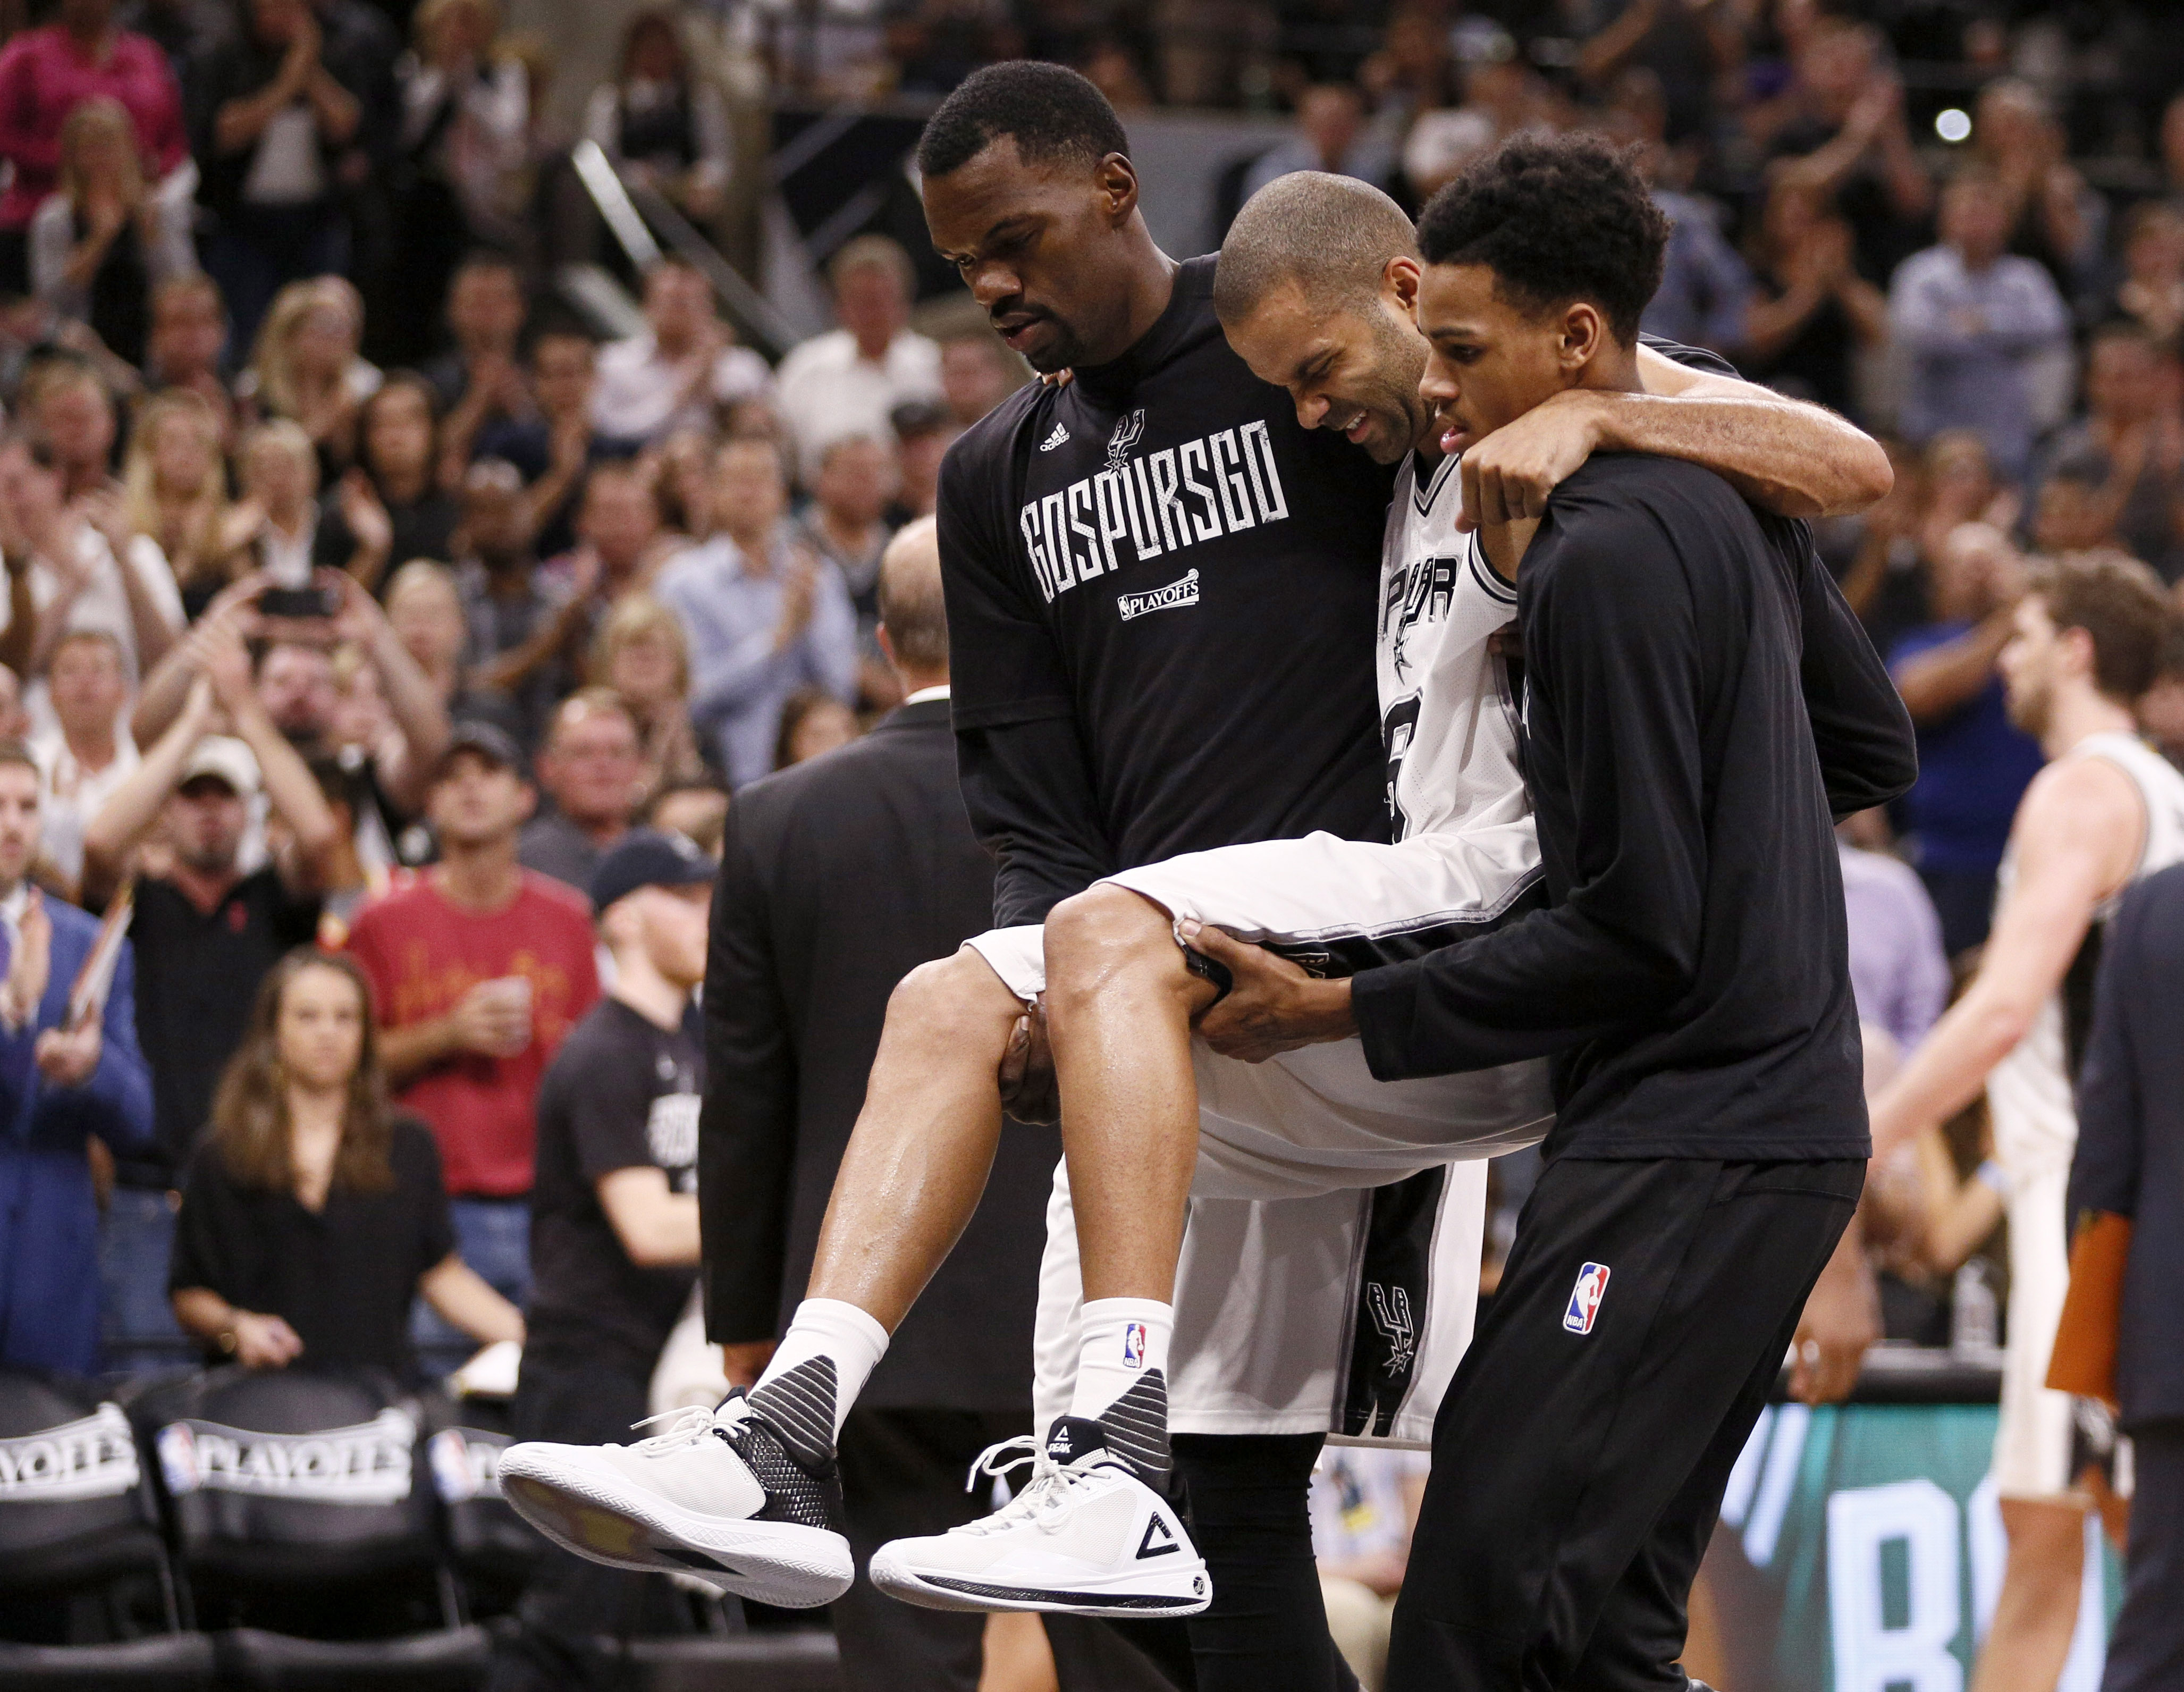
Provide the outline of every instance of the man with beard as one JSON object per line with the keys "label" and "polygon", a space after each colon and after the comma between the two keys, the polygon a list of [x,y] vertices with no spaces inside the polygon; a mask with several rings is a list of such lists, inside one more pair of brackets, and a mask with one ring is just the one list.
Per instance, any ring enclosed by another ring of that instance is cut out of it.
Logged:
{"label": "man with beard", "polygon": [[[136,1028],[151,1075],[157,1133],[151,1143],[119,1154],[103,1239],[109,1367],[140,1369],[187,1362],[191,1354],[175,1323],[165,1284],[177,1214],[171,1200],[198,1136],[208,1122],[219,1077],[243,1038],[261,978],[285,952],[314,938],[337,824],[316,783],[252,684],[250,661],[240,634],[225,624],[203,639],[204,667],[174,722],[90,819],[84,834],[84,898],[92,909],[103,908],[136,862],[139,846],[164,818],[172,852],[137,880],[130,930],[139,974]],[[270,860],[246,874],[242,850],[253,807],[263,793],[275,829]]]}

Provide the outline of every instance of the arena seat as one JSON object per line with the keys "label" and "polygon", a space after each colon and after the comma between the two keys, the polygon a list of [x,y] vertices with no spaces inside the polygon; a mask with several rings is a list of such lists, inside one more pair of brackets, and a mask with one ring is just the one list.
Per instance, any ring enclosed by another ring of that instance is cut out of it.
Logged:
{"label": "arena seat", "polygon": [[486,1629],[469,1622],[439,1538],[438,1501],[416,1471],[422,1456],[418,1406],[382,1377],[223,1370],[143,1395],[131,1414],[153,1457],[172,1537],[202,1618],[211,1629],[222,1683],[259,1688],[331,1688],[383,1684],[426,1692],[474,1687],[483,1676],[489,1646]]}
{"label": "arena seat", "polygon": [[120,1408],[81,1382],[0,1369],[0,1685],[32,1687],[195,1688],[209,1684],[214,1657],[209,1639],[185,1626],[186,1609],[157,1527],[157,1513],[129,1421]]}
{"label": "arena seat", "polygon": [[476,1614],[499,1614],[511,1607],[525,1580],[547,1548],[547,1542],[502,1499],[496,1477],[499,1455],[511,1442],[505,1402],[473,1398],[451,1399],[435,1393],[423,1399],[426,1450],[434,1490],[442,1505],[447,1548]]}
{"label": "arena seat", "polygon": [[838,1646],[828,1629],[799,1627],[694,1638],[632,1641],[628,1654],[646,1692],[712,1692],[712,1689],[732,1686],[738,1692],[839,1692],[843,1685]]}

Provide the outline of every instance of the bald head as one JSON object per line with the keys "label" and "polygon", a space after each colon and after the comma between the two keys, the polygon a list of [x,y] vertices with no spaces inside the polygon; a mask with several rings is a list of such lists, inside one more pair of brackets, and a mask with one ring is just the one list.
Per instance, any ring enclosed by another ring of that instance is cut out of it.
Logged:
{"label": "bald head", "polygon": [[1277,288],[1294,283],[1313,310],[1355,306],[1378,293],[1387,260],[1397,256],[1417,257],[1416,235],[1409,219],[1389,196],[1364,182],[1323,172],[1296,172],[1277,178],[1253,196],[1240,212],[1220,248],[1214,288],[1215,309],[1225,327],[1245,321]]}
{"label": "bald head", "polygon": [[935,520],[928,516],[908,524],[893,538],[883,556],[878,584],[878,600],[882,627],[895,665],[913,689],[944,684],[949,677],[949,643]]}

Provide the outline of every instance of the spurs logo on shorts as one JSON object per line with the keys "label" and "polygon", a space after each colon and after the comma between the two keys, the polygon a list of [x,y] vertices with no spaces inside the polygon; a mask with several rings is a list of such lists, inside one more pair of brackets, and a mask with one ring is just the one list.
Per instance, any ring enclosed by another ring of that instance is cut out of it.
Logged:
{"label": "spurs logo on shorts", "polygon": [[1383,1366],[1390,1376],[1400,1376],[1409,1368],[1415,1352],[1417,1337],[1407,1288],[1399,1285],[1390,1287],[1373,1281],[1366,1287],[1368,1304],[1375,1327],[1389,1344],[1388,1355]]}
{"label": "spurs logo on shorts", "polygon": [[1567,1331],[1581,1335],[1591,1332],[1611,1274],[1608,1265],[1589,1262],[1581,1268],[1562,1323]]}

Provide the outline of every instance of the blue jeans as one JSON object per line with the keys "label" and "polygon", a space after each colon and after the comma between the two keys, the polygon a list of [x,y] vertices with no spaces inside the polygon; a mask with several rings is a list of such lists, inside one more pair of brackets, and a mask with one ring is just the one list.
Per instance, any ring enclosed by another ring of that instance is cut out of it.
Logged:
{"label": "blue jeans", "polygon": [[101,1231],[102,1336],[105,1367],[113,1373],[133,1376],[193,1365],[198,1360],[198,1349],[182,1332],[174,1316],[167,1284],[177,1220],[165,1191],[118,1187],[112,1192]]}
{"label": "blue jeans", "polygon": [[[529,1244],[531,1214],[528,1197],[507,1199],[455,1198],[449,1203],[460,1254],[466,1265],[520,1309],[527,1309],[531,1284]],[[447,1324],[420,1298],[413,1307],[410,1336],[425,1376],[437,1380],[459,1367],[477,1351],[479,1343]]]}

